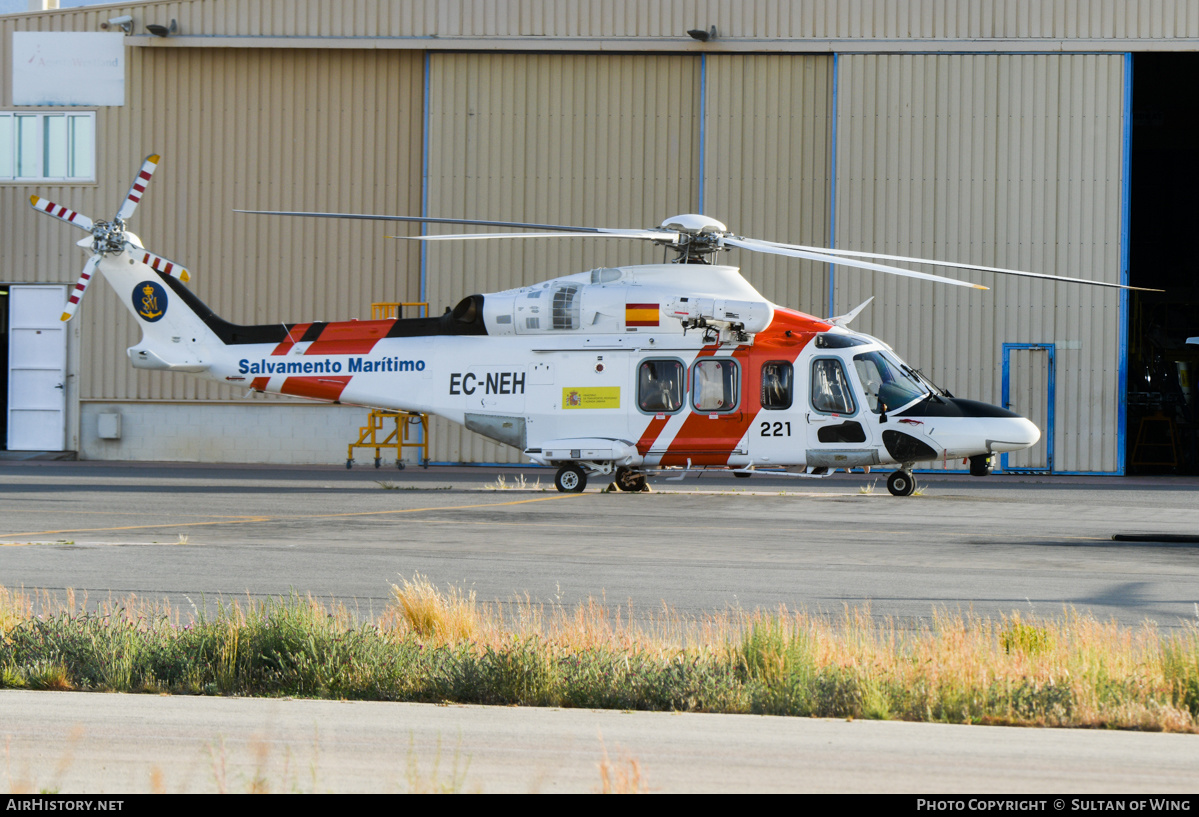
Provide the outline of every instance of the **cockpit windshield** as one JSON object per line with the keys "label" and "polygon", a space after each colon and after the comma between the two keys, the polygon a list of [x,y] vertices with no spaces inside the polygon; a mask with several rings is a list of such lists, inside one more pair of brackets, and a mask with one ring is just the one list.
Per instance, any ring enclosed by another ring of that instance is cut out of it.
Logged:
{"label": "cockpit windshield", "polygon": [[867,405],[872,412],[880,414],[884,407],[888,411],[896,410],[931,393],[920,379],[906,370],[899,361],[882,351],[873,351],[854,355],[854,365],[865,392]]}

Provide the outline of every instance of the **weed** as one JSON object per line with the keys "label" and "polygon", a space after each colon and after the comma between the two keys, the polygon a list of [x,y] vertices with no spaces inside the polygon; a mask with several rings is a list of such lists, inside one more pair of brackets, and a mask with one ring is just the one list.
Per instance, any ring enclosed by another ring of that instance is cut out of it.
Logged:
{"label": "weed", "polygon": [[877,479],[867,484],[859,485],[859,494],[866,495],[873,494],[878,481]]}
{"label": "weed", "polygon": [[1052,647],[1052,636],[1046,628],[1037,626],[1023,622],[1018,612],[1015,612],[1000,635],[1000,643],[1006,653],[1021,652],[1027,655],[1037,655],[1045,652]]}
{"label": "weed", "polygon": [[382,480],[376,480],[375,483],[385,490],[418,491],[447,491],[452,490],[453,485],[439,486],[429,486],[410,484],[402,484],[390,481]]}
{"label": "weed", "polygon": [[461,738],[454,753],[448,778],[441,774],[442,751],[441,738],[439,737],[427,772],[422,772],[418,759],[419,755],[415,746],[415,738],[410,736],[406,774],[407,792],[415,794],[446,794],[463,792],[466,775],[469,769],[470,758],[463,759],[461,753]]}
{"label": "weed", "polygon": [[[488,490],[502,491],[505,490],[527,490],[528,486],[524,473],[517,475],[513,482],[509,485],[504,475],[498,475],[496,480],[491,484],[484,487]],[[540,488],[539,477],[535,490]]]}
{"label": "weed", "polygon": [[601,734],[600,739],[602,758],[599,764],[600,782],[598,793],[605,794],[644,794],[650,791],[647,780],[640,766],[639,761],[625,750],[621,750],[620,759],[614,762],[610,758]]}
{"label": "weed", "polygon": [[422,638],[431,638],[443,643],[474,639],[481,628],[474,590],[464,594],[454,586],[444,595],[425,577],[415,572],[411,581],[402,578],[403,587],[392,584],[392,595],[399,608],[399,615],[394,611],[384,617],[383,628],[399,634],[406,630]]}
{"label": "weed", "polygon": [[[846,608],[838,618],[779,609],[768,613],[734,608],[696,618],[666,608],[646,613],[595,598],[567,607],[559,589],[552,604],[535,603],[527,596],[505,606],[480,604],[472,591],[439,588],[419,573],[392,586],[392,600],[378,620],[361,621],[343,606],[294,595],[272,601],[218,604],[215,616],[192,604],[191,620],[182,627],[174,610],[132,598],[93,605],[68,593],[62,606],[0,588],[0,687],[249,695],[720,712],[975,723],[1081,726],[1199,732],[1199,623],[1163,638],[1150,623],[1134,630],[1068,610],[1053,619],[1015,612],[998,620],[939,610],[913,629],[871,616],[869,608]],[[240,788],[223,777],[219,748],[213,747],[213,773],[218,789]]]}

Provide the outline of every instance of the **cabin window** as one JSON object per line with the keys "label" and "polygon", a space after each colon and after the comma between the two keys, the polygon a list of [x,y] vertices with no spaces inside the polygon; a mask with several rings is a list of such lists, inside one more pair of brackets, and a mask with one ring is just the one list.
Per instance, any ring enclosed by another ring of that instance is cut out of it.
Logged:
{"label": "cabin window", "polygon": [[811,403],[814,410],[822,413],[850,415],[856,413],[856,409],[849,384],[841,360],[833,358],[822,358],[813,361],[812,368]]}
{"label": "cabin window", "polygon": [[761,380],[761,405],[763,409],[776,410],[790,409],[793,401],[793,366],[787,361],[773,361],[763,364]]}
{"label": "cabin window", "polygon": [[738,367],[734,361],[726,359],[706,359],[696,363],[693,370],[692,397],[692,405],[696,411],[714,413],[733,411],[738,405]]}
{"label": "cabin window", "polygon": [[685,368],[680,361],[673,359],[644,360],[640,365],[638,379],[638,403],[641,410],[648,413],[671,413],[680,410],[683,406],[685,390]]}

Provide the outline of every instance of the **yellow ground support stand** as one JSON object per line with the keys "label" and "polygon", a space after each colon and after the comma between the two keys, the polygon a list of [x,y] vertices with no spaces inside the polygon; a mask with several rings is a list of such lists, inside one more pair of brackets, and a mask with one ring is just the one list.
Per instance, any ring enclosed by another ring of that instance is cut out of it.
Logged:
{"label": "yellow ground support stand", "polygon": [[[374,409],[368,415],[368,425],[361,427],[359,439],[348,445],[346,467],[352,469],[354,448],[375,448],[374,466],[380,468],[382,460],[381,449],[394,449],[396,453],[396,467],[402,470],[405,466],[403,460],[403,451],[406,447],[419,449],[417,461],[422,467],[428,468],[429,423],[427,414],[392,411]],[[427,315],[428,304],[424,302],[384,302],[372,304],[371,320],[399,319],[405,307],[417,307],[421,316]],[[394,421],[394,429],[381,438],[387,421]],[[413,432],[418,429],[420,433],[413,440]]]}
{"label": "yellow ground support stand", "polygon": [[424,317],[428,315],[428,302],[378,302],[372,304],[371,320],[377,320],[396,319],[401,317],[405,307],[418,307],[418,317]]}
{"label": "yellow ground support stand", "polygon": [[[371,410],[368,419],[368,425],[361,427],[358,441],[348,445],[346,468],[352,468],[354,448],[375,448],[374,466],[380,468],[382,460],[381,453],[382,449],[394,449],[396,453],[396,465],[400,470],[404,469],[403,448],[415,448],[419,450],[417,461],[423,467],[428,468],[428,416],[424,414],[378,410]],[[381,437],[385,430],[385,423],[390,420],[395,422],[395,428]],[[413,431],[419,428],[419,436],[414,441],[410,441]]]}

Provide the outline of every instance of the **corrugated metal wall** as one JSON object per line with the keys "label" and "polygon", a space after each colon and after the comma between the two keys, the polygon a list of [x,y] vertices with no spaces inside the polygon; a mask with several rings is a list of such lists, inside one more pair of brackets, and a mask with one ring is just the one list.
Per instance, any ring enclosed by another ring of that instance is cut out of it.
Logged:
{"label": "corrugated metal wall", "polygon": [[[833,120],[831,50],[1042,49],[1070,47],[1057,38],[1140,38],[1144,48],[1193,48],[1199,32],[1199,2],[1184,0],[1139,3],[1025,0],[796,2],[472,0],[441,2],[181,0],[0,17],[3,49],[15,29],[94,31],[109,17],[129,13],[143,24],[178,19],[181,37],[130,37],[128,105],[97,110],[99,184],[39,186],[35,192],[100,218],[114,212],[142,155],[160,150],[164,161],[133,227],[156,250],[193,268],[195,291],[228,319],[241,322],[364,316],[371,300],[417,299],[420,248],[382,237],[403,227],[233,216],[233,206],[416,213],[421,207],[424,48],[459,48],[430,55],[428,211],[433,214],[638,226],[698,208],[703,171],[704,210],[744,235],[821,244],[828,233]],[[1085,55],[843,55],[837,117],[836,244],[969,260],[1081,277],[1118,275],[1122,56]],[[974,293],[839,272],[835,304],[841,312],[877,292],[881,297],[858,321],[959,393],[999,402],[1001,343],[1057,341],[1057,465],[1064,470],[1116,471],[1117,297],[1079,287],[991,281],[991,293]],[[430,248],[428,291],[434,313],[470,292],[496,290],[608,263],[657,259],[649,248],[566,241]],[[179,378],[134,372],[115,351],[137,341],[122,306],[105,293],[94,293],[79,316],[81,399],[242,400],[241,394]],[[0,247],[3,280],[72,283],[84,258],[67,243],[70,231],[28,210],[29,184],[0,184],[0,213],[13,228]],[[822,315],[827,311],[824,270],[811,264],[729,254],[769,298]],[[464,432],[437,429],[434,459],[502,461],[513,455]],[[685,36],[685,29],[716,24],[720,38],[706,47]],[[669,54],[566,53],[583,41],[595,49],[658,50]],[[11,64],[0,58],[0,99],[10,108]],[[824,55],[717,53],[746,49],[825,51]]]}
{"label": "corrugated metal wall", "polygon": [[[831,159],[831,56],[714,57],[708,60],[706,123],[701,122],[701,62],[698,57],[621,55],[528,55],[434,54],[430,61],[429,213],[443,216],[596,226],[652,227],[672,215],[699,210],[701,137],[706,140],[704,210],[743,234],[793,242],[823,243],[827,240]],[[629,242],[564,239],[430,245],[427,264],[429,301],[435,314],[467,294],[505,289],[601,266],[661,261],[662,250]],[[826,277],[822,266],[736,252],[726,260],[744,266],[747,276],[767,297],[782,303],[819,312],[827,307]],[[520,461],[515,452],[439,420],[434,426],[431,456],[437,461]]]}
{"label": "corrugated metal wall", "polygon": [[[129,3],[50,14],[47,30],[65,24],[64,30],[95,30],[108,18],[132,13],[143,35],[145,23],[179,21],[178,45],[188,36],[253,37],[405,38],[413,41],[385,44],[381,47],[413,48],[442,47],[493,50],[508,47],[502,41],[520,39],[522,49],[570,49],[561,40],[619,40],[621,49],[698,50],[702,47],[685,36],[688,29],[717,25],[720,49],[763,50],[785,41],[787,50],[829,51],[827,40],[841,40],[835,50],[880,49],[879,44],[853,41],[887,39],[886,50],[926,50],[938,41],[953,41],[956,50],[991,50],[990,40],[1025,40],[1026,49],[1057,50],[1056,40],[1087,40],[1101,48],[1103,40],[1122,39],[1161,40],[1173,38],[1199,38],[1199,6],[1192,0],[851,0],[573,0],[338,0],[177,0],[169,2]],[[327,47],[345,47],[350,44],[332,40]],[[424,38],[438,38],[439,44],[419,42]]]}
{"label": "corrugated metal wall", "polygon": [[[419,293],[419,249],[388,238],[382,225],[238,215],[233,208],[409,213],[419,212],[423,64],[418,52],[196,49],[131,49],[127,106],[97,110],[98,185],[0,185],[4,211],[31,225],[0,242],[3,279],[74,283],[86,256],[69,244],[81,236],[32,212],[28,205],[29,190],[101,220],[113,216],[145,154],[158,151],[164,158],[130,227],[154,250],[193,270],[192,289],[224,318],[243,324],[286,320],[367,318],[375,300],[416,300]],[[81,334],[80,399],[242,399],[243,391],[182,377],[131,369],[120,352],[139,338],[125,307],[107,291],[90,292],[76,319]],[[36,271],[20,272],[29,258],[39,259]]]}
{"label": "corrugated metal wall", "polygon": [[[700,64],[698,58],[630,55],[533,55],[461,53],[432,55],[430,69],[429,173],[428,212],[432,215],[588,226],[654,227],[667,217],[698,208]],[[429,246],[427,263],[429,301],[435,314],[469,294],[507,289],[600,266],[661,261],[663,251],[637,242],[563,239],[455,243]],[[517,452],[440,421],[433,428],[431,458],[443,461],[519,461]]]}
{"label": "corrugated metal wall", "polygon": [[[1118,283],[1120,279],[1121,138],[1124,60],[1118,56],[909,56],[842,56],[840,64],[836,233],[838,246],[1004,267]],[[1068,471],[1116,471],[1119,297],[1114,290],[966,272],[961,277],[993,287],[988,293],[863,272],[837,271],[837,311],[845,310],[873,295],[879,296],[854,326],[892,342],[902,356],[959,395],[1000,403],[1002,343],[1053,342],[1058,345],[1055,468]]]}
{"label": "corrugated metal wall", "polygon": [[[832,57],[820,55],[709,56],[706,61],[704,212],[725,222],[734,233],[768,240],[824,246],[828,243],[832,149]],[[730,252],[720,262],[739,265],[750,282],[774,302],[823,316],[827,310],[827,273],[824,265],[758,253]]]}

